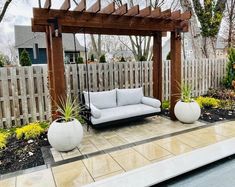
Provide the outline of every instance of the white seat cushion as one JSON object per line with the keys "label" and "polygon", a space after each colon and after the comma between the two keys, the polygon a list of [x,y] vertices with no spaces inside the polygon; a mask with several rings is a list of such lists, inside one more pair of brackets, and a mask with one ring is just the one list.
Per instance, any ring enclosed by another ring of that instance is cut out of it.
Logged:
{"label": "white seat cushion", "polygon": [[116,107],[115,108],[103,109],[101,111],[101,117],[97,119],[93,117],[91,117],[92,124],[94,125],[106,122],[108,122],[123,119],[124,119],[137,116],[154,113],[162,111],[161,110],[160,108],[156,108],[143,104],[137,104],[135,105],[131,105]]}
{"label": "white seat cushion", "polygon": [[[112,108],[117,106],[116,99],[116,91],[115,89],[110,91],[94,92],[90,92],[90,101],[96,108],[101,109]],[[89,103],[88,92],[86,92],[84,91],[85,104],[88,105]]]}
{"label": "white seat cushion", "polygon": [[143,93],[143,88],[136,88],[134,89],[117,89],[117,106],[123,106],[127,105],[140,104],[141,102],[142,97],[144,96]]}

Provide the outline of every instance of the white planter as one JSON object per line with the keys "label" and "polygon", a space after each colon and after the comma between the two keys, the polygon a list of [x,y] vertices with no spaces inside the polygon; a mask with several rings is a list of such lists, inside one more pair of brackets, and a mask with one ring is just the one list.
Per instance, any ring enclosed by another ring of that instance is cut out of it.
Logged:
{"label": "white planter", "polygon": [[53,121],[48,130],[48,140],[52,147],[56,149],[58,151],[68,151],[72,150],[78,146],[79,146],[80,143],[83,137],[83,129],[81,124],[78,120],[74,119],[72,121],[68,122],[62,122],[62,123],[57,120]]}
{"label": "white planter", "polygon": [[175,106],[174,111],[176,118],[180,121],[184,123],[193,123],[198,120],[201,114],[201,110],[199,105],[195,101],[188,103],[180,101],[178,101]]}

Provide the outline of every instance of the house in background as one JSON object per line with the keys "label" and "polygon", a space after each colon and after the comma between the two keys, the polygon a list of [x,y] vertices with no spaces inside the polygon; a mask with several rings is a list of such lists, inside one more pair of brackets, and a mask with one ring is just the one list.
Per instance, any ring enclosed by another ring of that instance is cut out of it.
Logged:
{"label": "house in background", "polygon": [[[31,61],[33,65],[38,64],[47,64],[46,43],[45,33],[33,33],[30,26],[21,26],[15,25],[14,29],[15,31],[15,47],[18,53],[18,59],[20,58],[20,54],[25,48],[29,54]],[[76,37],[76,51],[75,53],[74,38],[72,34],[62,34],[63,43],[63,47],[65,63],[75,63],[76,57],[78,56],[85,57],[85,47],[81,46],[79,42]],[[38,54],[34,55],[35,50],[33,49],[35,45],[36,43],[38,46]]]}

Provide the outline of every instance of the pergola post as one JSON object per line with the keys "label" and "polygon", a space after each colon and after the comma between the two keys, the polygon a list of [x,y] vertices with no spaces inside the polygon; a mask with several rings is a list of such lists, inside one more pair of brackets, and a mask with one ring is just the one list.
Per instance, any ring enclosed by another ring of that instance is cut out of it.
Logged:
{"label": "pergola post", "polygon": [[176,120],[176,118],[174,112],[174,108],[176,103],[180,98],[181,91],[180,90],[179,84],[181,84],[181,41],[180,32],[178,32],[174,31],[176,32],[171,32],[171,55],[171,88],[170,107],[170,116],[172,120]]}
{"label": "pergola post", "polygon": [[52,26],[48,26],[46,30],[47,50],[48,73],[49,85],[49,91],[51,98],[51,107],[52,117],[54,120],[57,116],[56,117],[57,104],[60,104],[60,100],[61,98],[65,98],[66,94],[65,74],[65,70],[63,56],[62,40],[62,36],[61,34],[57,35],[55,33],[54,27]]}
{"label": "pergola post", "polygon": [[153,84],[153,96],[161,101],[162,101],[162,34],[160,31],[153,36]]}

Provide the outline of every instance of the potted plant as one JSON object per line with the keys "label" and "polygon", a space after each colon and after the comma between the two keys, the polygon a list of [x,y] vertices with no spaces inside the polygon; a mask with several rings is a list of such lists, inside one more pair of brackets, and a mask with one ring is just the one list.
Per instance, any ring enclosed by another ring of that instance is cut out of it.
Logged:
{"label": "potted plant", "polygon": [[175,115],[178,120],[184,123],[193,123],[197,120],[198,120],[201,114],[201,110],[200,107],[197,102],[195,102],[192,98],[191,94],[192,90],[191,91],[191,86],[186,84],[184,84],[180,86],[181,92],[181,98],[176,104],[174,110]]}
{"label": "potted plant", "polygon": [[48,130],[48,140],[52,147],[53,147],[58,151],[68,151],[72,150],[77,147],[80,143],[83,137],[83,129],[81,124],[76,118],[78,117],[80,108],[78,104],[77,105],[77,100],[72,101],[71,97],[67,97],[64,101],[64,99],[60,99],[60,105],[58,105],[58,108],[57,113],[59,114],[60,118],[59,118],[54,121],[53,121]]}

